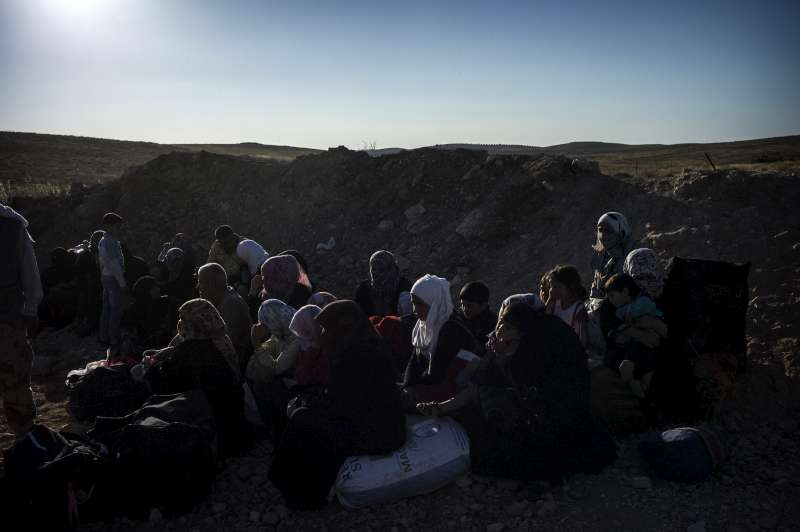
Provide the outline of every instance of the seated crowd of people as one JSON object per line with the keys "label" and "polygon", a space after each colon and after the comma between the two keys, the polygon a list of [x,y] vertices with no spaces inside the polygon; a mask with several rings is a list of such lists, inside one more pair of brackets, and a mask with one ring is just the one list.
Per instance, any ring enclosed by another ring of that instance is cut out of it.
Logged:
{"label": "seated crowd of people", "polygon": [[[630,227],[624,215],[610,211],[598,220],[592,261],[593,279],[587,291],[576,266],[557,264],[541,278],[537,292],[509,295],[495,314],[490,304],[492,289],[479,279],[463,285],[454,304],[449,281],[428,273],[413,282],[403,276],[391,251],[379,250],[370,256],[368,276],[347,299],[319,290],[312,281],[306,259],[292,249],[272,256],[259,243],[236,234],[230,226],[218,226],[205,264],[198,262],[199,252],[184,234],[177,234],[164,248],[151,268],[119,242],[123,220],[112,212],[103,217],[103,228],[73,250],[54,249],[51,266],[41,273],[45,294],[40,310],[41,320],[60,327],[76,319],[84,335],[94,332],[107,351],[107,363],[128,362],[134,375],[156,395],[202,389],[214,411],[221,453],[234,453],[249,408],[277,446],[268,475],[292,508],[317,508],[325,502],[342,464],[348,456],[385,454],[400,448],[406,442],[406,415],[451,416],[468,431],[473,472],[515,479],[555,480],[579,472],[598,472],[616,458],[614,439],[592,412],[592,372],[600,368],[614,373],[642,403],[657,410],[679,372],[671,370],[669,318],[660,307],[665,271],[653,249],[635,248]],[[122,304],[125,291],[133,297],[130,306]]]}

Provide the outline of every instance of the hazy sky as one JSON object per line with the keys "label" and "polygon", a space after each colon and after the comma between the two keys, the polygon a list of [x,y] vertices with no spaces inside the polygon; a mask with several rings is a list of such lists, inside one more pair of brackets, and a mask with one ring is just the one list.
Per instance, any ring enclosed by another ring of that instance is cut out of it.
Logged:
{"label": "hazy sky", "polygon": [[164,142],[256,142],[325,148],[341,144],[357,148],[364,140],[382,147],[410,147],[449,142],[469,142],[547,145],[576,140],[599,140],[631,143],[713,141],[800,134],[800,0],[764,1],[469,2],[429,1],[424,2],[173,0],[0,0],[0,130],[30,131]]}

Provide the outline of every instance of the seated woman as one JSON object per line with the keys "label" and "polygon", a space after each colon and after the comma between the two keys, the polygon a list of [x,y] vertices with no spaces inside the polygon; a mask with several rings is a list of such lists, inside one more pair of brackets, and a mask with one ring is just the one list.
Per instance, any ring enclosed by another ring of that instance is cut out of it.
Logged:
{"label": "seated woman", "polygon": [[622,324],[609,334],[616,345],[607,351],[606,364],[613,369],[618,368],[623,380],[628,383],[638,397],[644,398],[656,367],[657,357],[657,350],[663,338],[667,337],[667,327],[662,319],[663,315],[651,298],[641,291],[635,280],[627,274],[619,274],[611,277],[604,287],[608,300],[616,309],[616,317]]}
{"label": "seated woman", "polygon": [[328,372],[328,362],[323,355],[320,344],[321,327],[315,318],[319,315],[322,309],[314,305],[306,305],[298,310],[293,317],[289,326],[290,331],[297,337],[299,348],[294,369],[294,378],[297,391],[307,391],[323,385],[327,378]]}
{"label": "seated woman", "polygon": [[164,292],[177,308],[193,297],[195,284],[194,275],[194,271],[189,261],[186,260],[185,253],[179,248],[172,248],[166,253],[164,262],[166,273],[166,277],[163,288]]}
{"label": "seated woman", "polygon": [[580,275],[575,267],[571,265],[558,265],[548,273],[548,291],[545,302],[547,313],[557,316],[573,329],[585,348],[589,346],[589,318],[585,304],[588,294],[582,283]]}
{"label": "seated woman", "polygon": [[400,271],[393,254],[385,250],[378,250],[369,259],[369,279],[363,281],[357,288],[354,300],[369,317],[374,316],[401,315],[398,309],[398,303],[401,292],[408,292],[411,288],[411,282],[406,278],[401,276]]}
{"label": "seated woman", "polygon": [[243,419],[243,391],[230,360],[235,356],[234,348],[226,333],[224,321],[211,303],[204,299],[191,299],[179,308],[178,335],[171,346],[155,353],[147,362],[152,364],[145,377],[155,394],[175,394],[198,388],[204,392],[214,413],[218,433],[220,452],[224,454],[236,446]]}
{"label": "seated woman", "polygon": [[322,328],[320,342],[323,355],[330,361],[330,372],[324,393],[315,401],[291,409],[289,423],[275,453],[268,477],[282,493],[289,507],[303,509],[313,509],[323,506],[341,466],[348,456],[385,454],[400,448],[405,442],[405,421],[399,392],[395,384],[395,372],[388,349],[358,305],[352,301],[335,301],[324,308],[316,319]]}
{"label": "seated woman", "polygon": [[428,415],[452,415],[464,423],[470,437],[473,471],[478,474],[525,480],[554,480],[576,472],[598,472],[616,457],[613,441],[608,434],[596,431],[590,411],[589,396],[589,380],[585,351],[571,329],[555,316],[539,313],[523,303],[513,303],[501,313],[494,340],[486,357],[482,359],[468,387],[448,401],[419,404],[418,409]]}
{"label": "seated woman", "polygon": [[594,276],[589,295],[592,300],[592,308],[596,308],[605,296],[604,286],[607,281],[612,275],[622,272],[623,264],[627,255],[633,247],[633,240],[630,227],[625,216],[617,212],[609,212],[602,215],[598,221],[597,225],[596,242],[593,247],[593,253],[591,264]]}
{"label": "seated woman", "polygon": [[417,402],[440,401],[452,397],[456,394],[458,373],[472,360],[457,357],[462,350],[475,354],[478,350],[477,342],[454,313],[449,283],[446,279],[427,274],[418,280],[411,289],[413,305],[417,320],[412,333],[412,342],[414,352],[407,364],[402,384],[406,403],[412,410]]}
{"label": "seated woman", "polygon": [[474,281],[465,284],[460,293],[460,315],[464,322],[480,346],[481,354],[483,353],[483,345],[487,342],[488,336],[495,328],[497,320],[497,315],[489,309],[489,300],[490,292],[488,286],[482,281]]}
{"label": "seated woman", "polygon": [[299,308],[305,305],[312,294],[310,282],[294,256],[288,255],[280,255],[271,257],[265,261],[261,267],[261,274],[254,276],[251,285],[250,295],[252,300],[277,299],[294,308]]}
{"label": "seated woman", "polygon": [[258,314],[258,323],[252,326],[251,339],[254,351],[247,366],[245,375],[258,405],[263,422],[277,434],[280,434],[285,423],[285,407],[290,398],[288,389],[295,384],[292,375],[299,349],[298,339],[289,328],[295,310],[278,299],[269,299],[261,305]]}
{"label": "seated woman", "polygon": [[153,349],[168,344],[175,334],[174,325],[177,315],[167,297],[161,294],[156,279],[149,275],[140,278],[134,285],[132,291],[134,299],[130,309],[126,312],[124,323],[127,329],[132,333],[134,343],[142,349]]}

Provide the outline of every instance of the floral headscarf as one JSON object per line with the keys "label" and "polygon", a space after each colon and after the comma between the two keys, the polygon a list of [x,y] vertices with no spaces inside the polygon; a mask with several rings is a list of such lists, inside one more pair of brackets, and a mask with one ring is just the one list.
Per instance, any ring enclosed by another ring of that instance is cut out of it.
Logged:
{"label": "floral headscarf", "polygon": [[640,248],[632,251],[627,255],[623,267],[623,272],[631,276],[644,293],[655,299],[660,296],[664,288],[663,268],[660,260],[656,253],[650,248]]}
{"label": "floral headscarf", "polygon": [[314,305],[322,309],[327,305],[337,300],[335,296],[328,292],[316,292],[308,299],[307,304],[310,305]]}
{"label": "floral headscarf", "polygon": [[606,252],[613,256],[618,256],[622,258],[627,243],[631,236],[631,230],[628,222],[625,216],[618,212],[607,212],[601,216],[597,223],[598,226],[603,225],[610,229],[612,233],[612,241],[605,244],[601,242],[598,231],[598,236],[597,245]]}
{"label": "floral headscarf", "polygon": [[522,303],[527,305],[535,311],[540,312],[545,311],[545,306],[538,295],[531,293],[525,293],[523,294],[515,294],[508,297],[501,304],[499,309],[498,316],[502,315],[506,309],[515,303]]}
{"label": "floral headscarf", "polygon": [[278,299],[268,299],[262,303],[258,311],[258,322],[263,325],[269,330],[270,334],[279,338],[286,338],[291,336],[290,324],[295,313],[295,309]]}
{"label": "floral headscarf", "polygon": [[239,371],[238,356],[228,335],[225,322],[215,307],[207,299],[198,298],[187,301],[180,307],[177,328],[180,338],[177,343],[187,340],[203,340],[210,339],[225,358],[238,375]]}
{"label": "floral headscarf", "polygon": [[264,262],[261,268],[261,273],[265,292],[268,298],[280,299],[281,301],[288,302],[296,285],[300,279],[300,267],[295,257],[288,255],[278,255],[270,258]]}
{"label": "floral headscarf", "polygon": [[413,285],[411,293],[424,301],[429,307],[428,315],[425,320],[417,320],[412,333],[412,345],[416,348],[429,355],[435,351],[437,346],[439,333],[443,325],[451,317],[453,310],[452,297],[450,293],[450,284],[446,279],[432,275],[426,274]]}
{"label": "floral headscarf", "polygon": [[306,305],[297,311],[291,321],[289,328],[294,335],[298,338],[301,349],[306,350],[319,346],[320,330],[320,325],[315,319],[320,313],[322,309],[314,305]]}

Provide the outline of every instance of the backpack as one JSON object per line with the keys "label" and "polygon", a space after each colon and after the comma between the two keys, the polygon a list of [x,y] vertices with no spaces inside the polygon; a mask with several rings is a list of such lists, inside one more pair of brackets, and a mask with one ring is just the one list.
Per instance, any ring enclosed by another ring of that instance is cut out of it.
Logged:
{"label": "backpack", "polygon": [[69,529],[88,517],[98,517],[104,505],[99,500],[108,471],[107,450],[95,442],[66,433],[58,433],[43,425],[36,424],[25,436],[4,452],[5,473],[0,494],[7,510],[3,516],[4,522],[12,524],[11,529],[16,529],[15,523],[30,529],[53,530]]}
{"label": "backpack", "polygon": [[216,471],[216,434],[213,415],[204,393],[196,389],[185,393],[151,397],[140,410],[121,418],[98,417],[95,426],[90,435],[109,446],[111,458],[111,471],[114,482],[113,490],[124,504],[119,510],[137,516],[145,516],[151,507],[159,507],[166,511],[182,512],[190,509],[210,491]]}
{"label": "backpack", "polygon": [[666,268],[666,279],[661,304],[672,338],[683,341],[694,357],[704,353],[729,353],[735,355],[739,362],[738,371],[744,371],[746,358],[746,313],[748,305],[748,280],[750,264],[735,264],[726,262],[672,257]]}
{"label": "backpack", "polygon": [[68,375],[66,382],[68,401],[66,407],[69,414],[74,418],[80,421],[91,422],[98,416],[123,416],[139,408],[149,395],[149,391],[145,384],[134,381],[130,373],[130,364],[120,364],[111,366],[102,365],[89,371],[83,370],[72,371]]}

